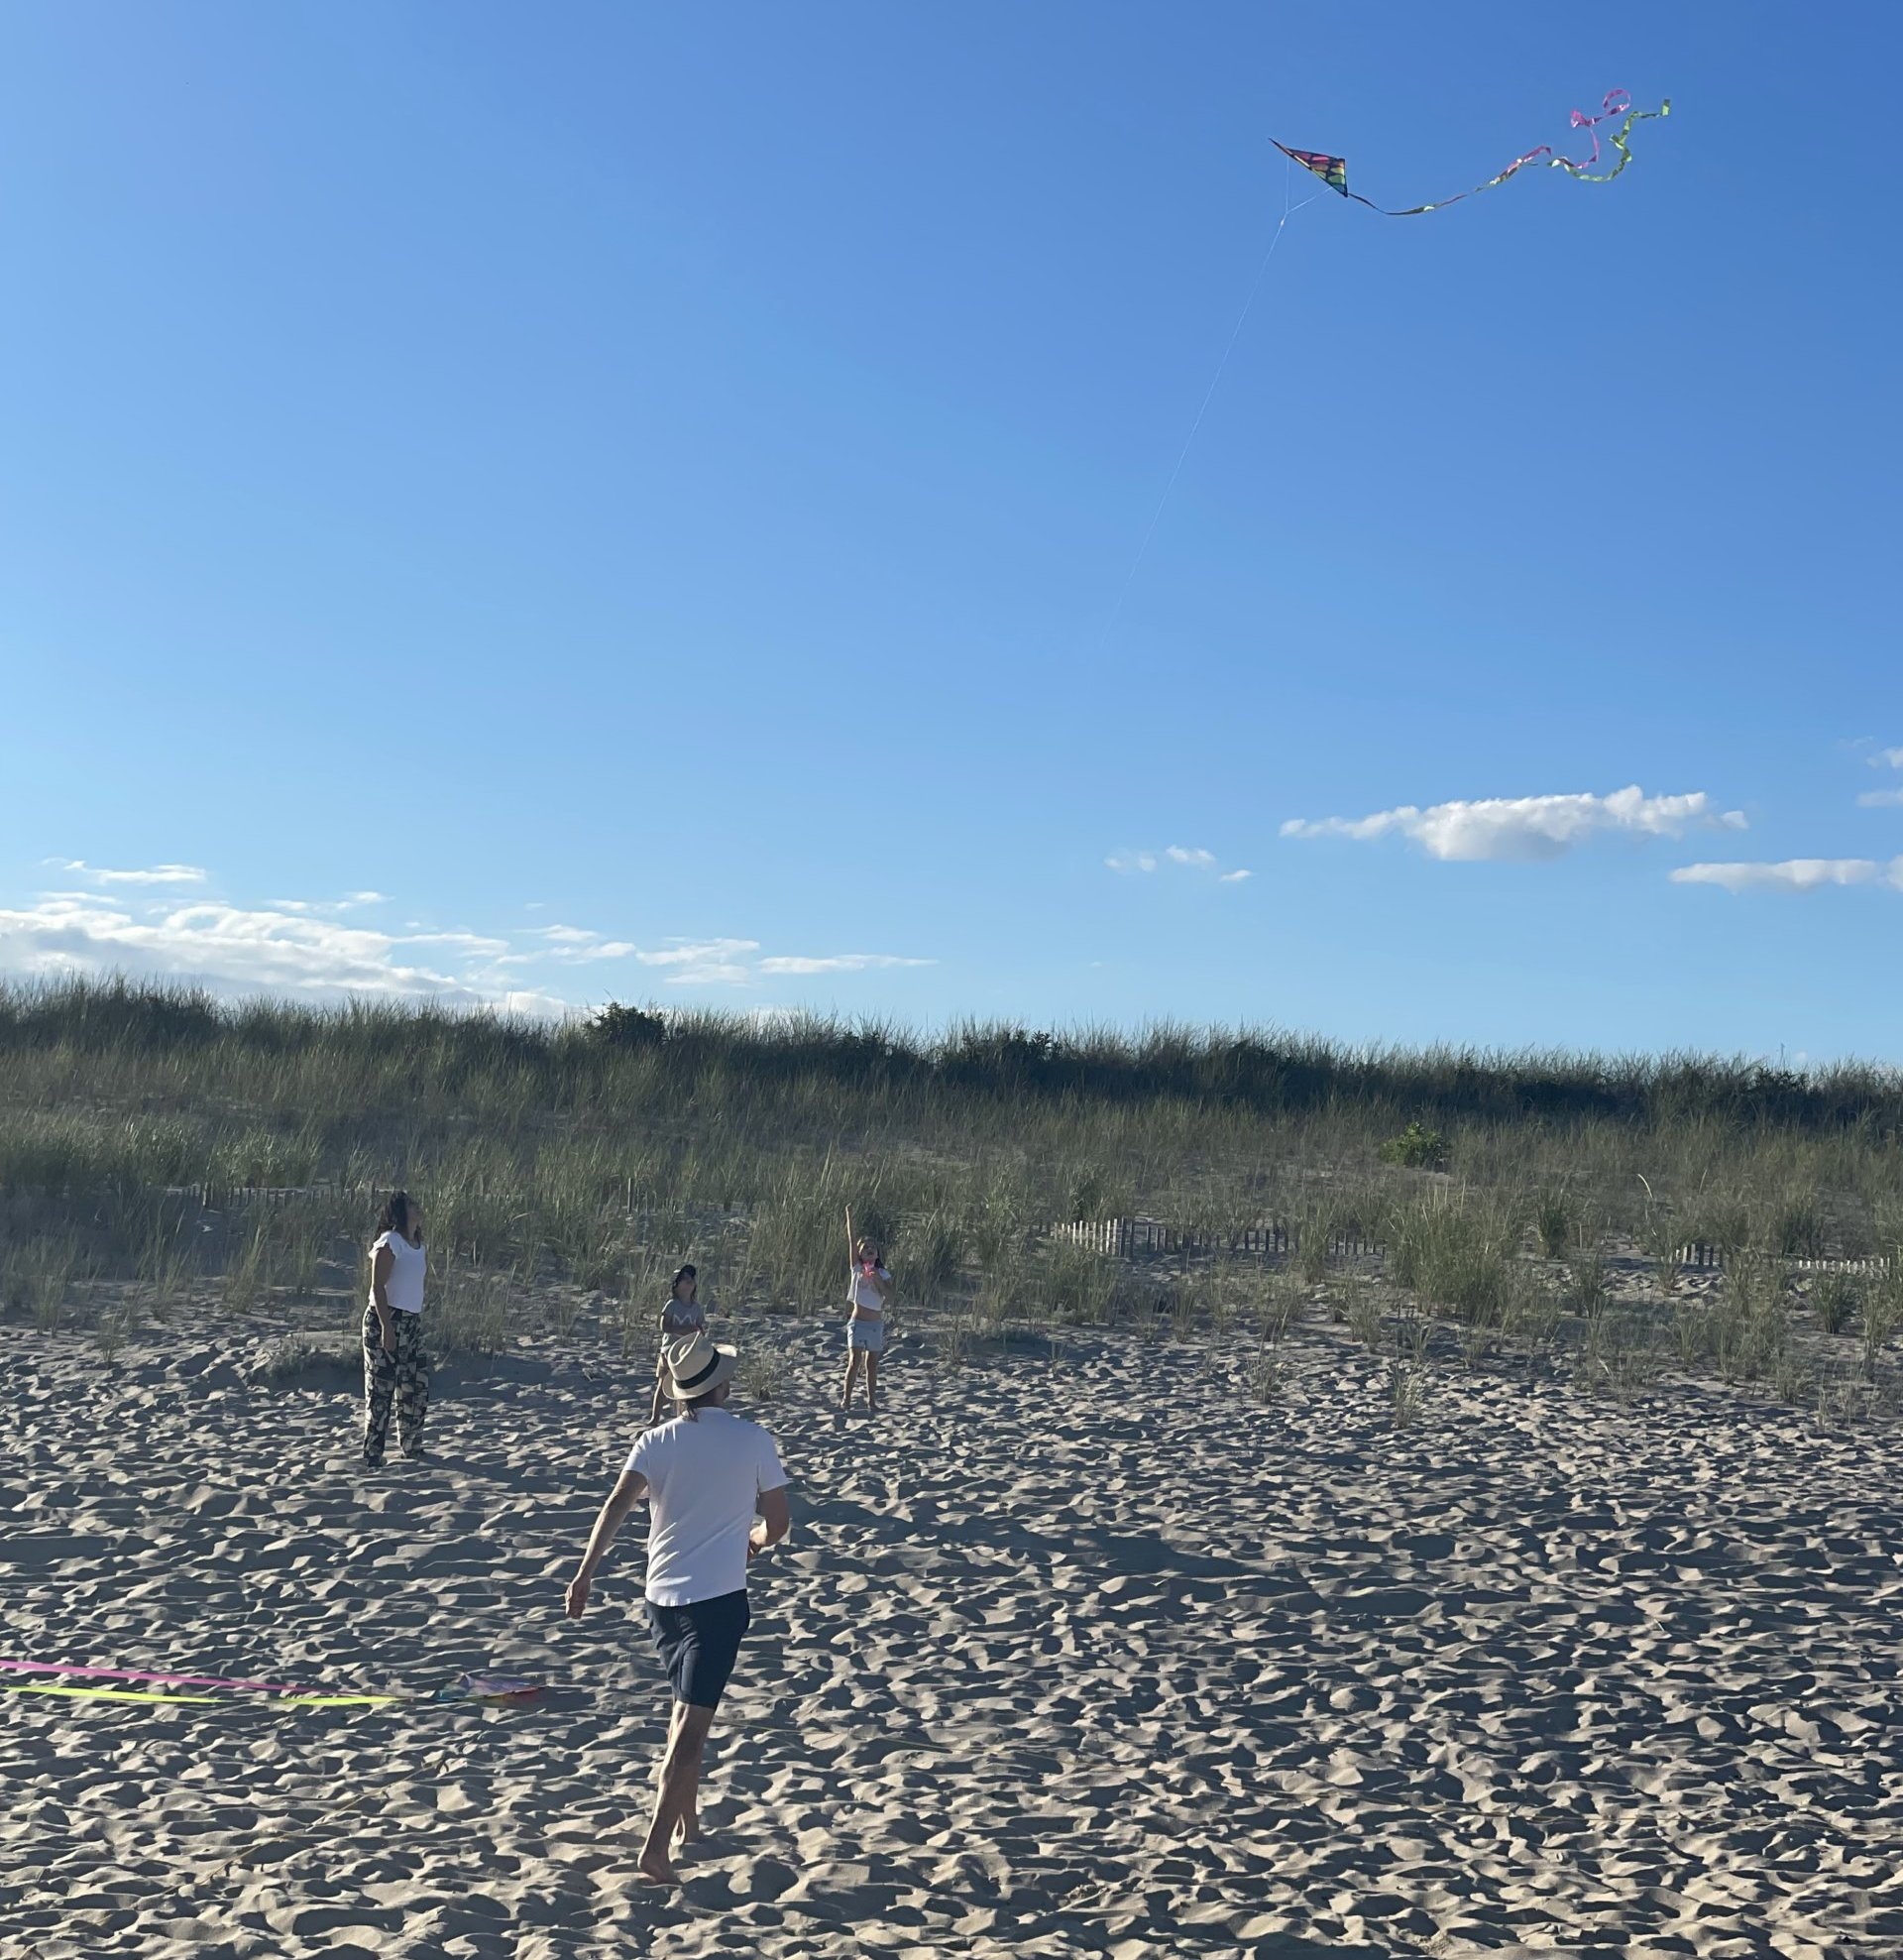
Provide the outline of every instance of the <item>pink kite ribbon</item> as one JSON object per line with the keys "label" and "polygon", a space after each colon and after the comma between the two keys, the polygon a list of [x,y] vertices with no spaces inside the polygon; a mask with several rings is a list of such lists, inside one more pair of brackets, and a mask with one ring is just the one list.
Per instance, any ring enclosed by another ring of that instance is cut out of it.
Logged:
{"label": "pink kite ribbon", "polygon": [[1601,142],[1597,132],[1598,125],[1627,108],[1631,99],[1628,90],[1615,89],[1606,93],[1600,114],[1590,116],[1576,107],[1570,113],[1570,126],[1577,130],[1583,129],[1591,135],[1592,153],[1587,159],[1571,160],[1560,157],[1552,145],[1541,145],[1516,158],[1485,187],[1491,187],[1506,180],[1527,165],[1545,158],[1551,165],[1577,174],[1590,169],[1600,161],[1602,154]]}
{"label": "pink kite ribbon", "polygon": [[1600,161],[1602,154],[1601,144],[1597,132],[1598,124],[1628,109],[1632,100],[1628,91],[1617,88],[1607,92],[1599,115],[1589,117],[1580,109],[1570,111],[1571,127],[1591,132],[1592,154],[1588,159],[1575,161],[1555,158],[1555,162],[1561,167],[1576,173],[1590,168]]}
{"label": "pink kite ribbon", "polygon": [[0,1669],[16,1672],[43,1673],[89,1678],[124,1680],[182,1687],[199,1686],[224,1687],[284,1694],[306,1694],[318,1691],[280,1683],[156,1672],[0,1659]]}

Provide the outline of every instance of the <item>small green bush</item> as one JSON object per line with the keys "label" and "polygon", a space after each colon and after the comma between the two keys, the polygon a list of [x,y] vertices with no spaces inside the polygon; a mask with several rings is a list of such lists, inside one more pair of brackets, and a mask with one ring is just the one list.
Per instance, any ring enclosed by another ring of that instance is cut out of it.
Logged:
{"label": "small green bush", "polygon": [[611,1001],[589,1020],[587,1027],[588,1038],[595,1046],[624,1048],[658,1047],[666,1041],[668,1023],[660,1013]]}
{"label": "small green bush", "polygon": [[1426,1129],[1415,1119],[1399,1133],[1383,1144],[1379,1150],[1383,1160],[1405,1168],[1435,1170],[1442,1168],[1448,1155],[1447,1141],[1439,1132]]}

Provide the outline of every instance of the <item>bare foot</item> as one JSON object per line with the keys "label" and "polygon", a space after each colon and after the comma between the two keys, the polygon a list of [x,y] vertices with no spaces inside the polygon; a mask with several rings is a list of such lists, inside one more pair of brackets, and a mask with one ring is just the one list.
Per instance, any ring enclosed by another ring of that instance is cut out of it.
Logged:
{"label": "bare foot", "polygon": [[643,1883],[656,1886],[675,1887],[680,1883],[679,1877],[665,1852],[644,1850],[637,1862],[637,1871]]}
{"label": "bare foot", "polygon": [[677,1827],[677,1836],[680,1847],[684,1849],[698,1842],[703,1835],[697,1815],[683,1817]]}

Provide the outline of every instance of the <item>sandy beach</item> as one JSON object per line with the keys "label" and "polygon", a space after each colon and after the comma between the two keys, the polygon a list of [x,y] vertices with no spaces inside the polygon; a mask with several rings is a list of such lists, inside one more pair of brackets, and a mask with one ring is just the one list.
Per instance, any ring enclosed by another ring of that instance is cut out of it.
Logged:
{"label": "sandy beach", "polygon": [[753,1575],[754,1627],[715,1737],[706,1842],[672,1897],[630,1883],[667,1699],[638,1615],[638,1520],[580,1625],[562,1620],[560,1588],[638,1419],[647,1383],[604,1353],[526,1347],[481,1375],[439,1371],[427,1465],[355,1466],[356,1388],[344,1372],[268,1388],[246,1374],[260,1348],[190,1326],[108,1367],[77,1337],[9,1330],[1,1565],[8,1656],[423,1693],[491,1665],[550,1682],[539,1708],[281,1709],[254,1699],[169,1707],[7,1693],[0,1742],[0,1951],[41,1956],[558,1955],[601,1950],[771,1954],[1872,1954],[1903,1949],[1895,1612],[1903,1596],[1896,1444],[1695,1386],[1624,1411],[1552,1382],[1451,1377],[1413,1430],[1395,1431],[1371,1362],[1320,1331],[1299,1338],[1287,1396],[1260,1408],[1220,1349],[1104,1334],[935,1370],[925,1339],[897,1344],[879,1418],[830,1411],[838,1329],[771,1321],[739,1327],[784,1349],[789,1379],[764,1408],[793,1477],[795,1533]]}
{"label": "sandy beach", "polygon": [[1892,88],[1903,9],[1186,5],[14,5],[0,31],[0,1960],[1903,1960],[1903,735],[1893,532],[1903,494]]}

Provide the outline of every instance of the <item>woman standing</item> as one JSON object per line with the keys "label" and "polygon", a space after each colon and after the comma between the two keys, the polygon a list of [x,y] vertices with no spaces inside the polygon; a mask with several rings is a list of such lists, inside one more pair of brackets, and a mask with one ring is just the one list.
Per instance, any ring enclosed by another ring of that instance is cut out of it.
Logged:
{"label": "woman standing", "polygon": [[849,1279],[850,1318],[847,1325],[848,1361],[839,1407],[849,1410],[855,1378],[863,1374],[868,1411],[875,1411],[878,1364],[884,1343],[884,1312],[892,1291],[891,1276],[883,1264],[880,1247],[870,1238],[859,1238],[854,1249],[854,1263]]}
{"label": "woman standing", "polygon": [[394,1398],[401,1449],[406,1457],[420,1458],[430,1376],[420,1328],[426,1266],[420,1208],[405,1192],[397,1191],[384,1207],[371,1250],[371,1290],[363,1325],[366,1414],[363,1455],[367,1468],[383,1464]]}
{"label": "woman standing", "polygon": [[665,1392],[667,1350],[670,1344],[684,1335],[703,1332],[706,1325],[705,1310],[698,1298],[698,1277],[695,1265],[685,1264],[674,1277],[669,1298],[659,1319],[660,1350],[655,1369],[656,1378],[649,1419],[650,1427],[659,1424]]}

